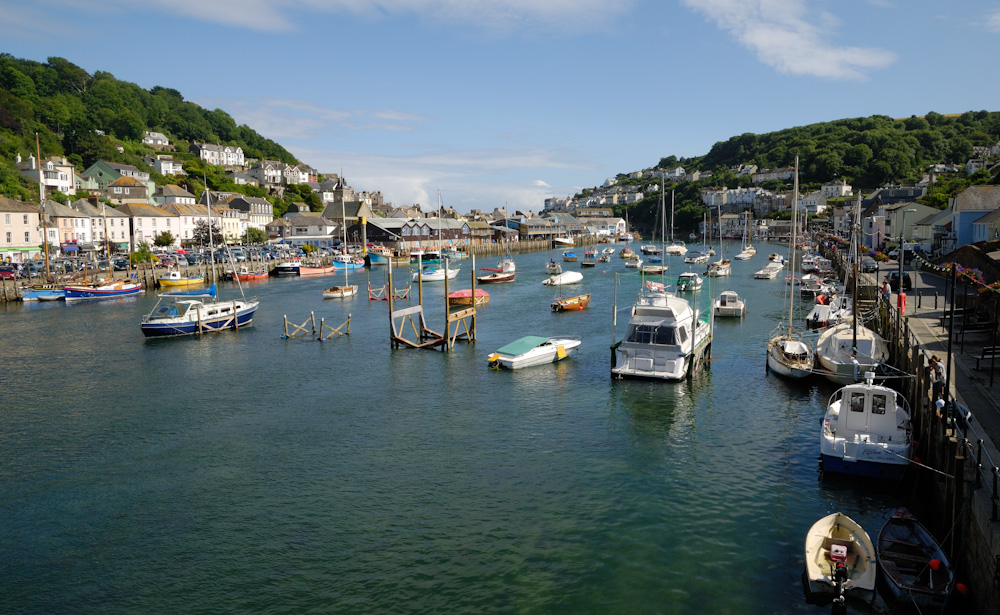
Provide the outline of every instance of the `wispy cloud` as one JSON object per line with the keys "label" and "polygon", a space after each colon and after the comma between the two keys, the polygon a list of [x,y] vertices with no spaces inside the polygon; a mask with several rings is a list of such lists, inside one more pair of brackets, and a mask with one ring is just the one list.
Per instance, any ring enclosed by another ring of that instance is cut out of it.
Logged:
{"label": "wispy cloud", "polygon": [[[610,18],[628,12],[636,0],[471,0],[210,0],[152,0],[146,4],[209,22],[261,31],[288,31],[297,29],[298,22],[317,12],[336,14],[348,13],[374,19],[386,16],[414,15],[428,20],[451,23],[472,24],[491,30],[508,30],[534,25],[562,29],[599,28]],[[111,0],[124,4],[126,0]]]}
{"label": "wispy cloud", "polygon": [[444,203],[465,212],[471,208],[490,209],[507,204],[512,208],[537,210],[546,197],[574,194],[579,189],[574,186],[553,186],[548,182],[531,178],[548,172],[558,176],[565,171],[583,168],[592,169],[593,163],[581,159],[575,151],[559,149],[435,150],[428,148],[408,156],[397,156],[299,148],[294,153],[322,172],[339,172],[342,167],[345,178],[357,190],[381,190],[385,199],[397,205],[419,203],[425,206],[436,204],[436,190],[442,190]]}
{"label": "wispy cloud", "polygon": [[263,135],[278,141],[285,139],[308,140],[320,133],[341,134],[348,132],[411,132],[419,125],[434,121],[429,117],[392,109],[336,109],[324,106],[308,100],[284,98],[235,99],[227,98],[213,98],[195,101],[200,105],[209,109],[218,107],[226,110],[238,124],[247,124]]}
{"label": "wispy cloud", "polygon": [[888,67],[895,59],[895,54],[878,48],[838,47],[828,41],[829,33],[840,25],[839,19],[827,13],[809,13],[805,0],[681,0],[684,5],[706,16],[756,54],[761,62],[787,74],[812,76],[837,80],[866,80],[868,71]]}
{"label": "wispy cloud", "polygon": [[986,16],[985,25],[988,30],[992,32],[996,32],[1000,33],[1000,8],[995,9]]}

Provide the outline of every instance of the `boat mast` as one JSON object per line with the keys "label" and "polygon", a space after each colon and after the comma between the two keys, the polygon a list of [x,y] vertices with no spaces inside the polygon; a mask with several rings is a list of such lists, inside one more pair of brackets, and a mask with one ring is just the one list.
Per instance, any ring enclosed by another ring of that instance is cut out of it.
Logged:
{"label": "boat mast", "polygon": [[790,298],[789,303],[788,326],[788,331],[787,338],[790,340],[792,336],[792,328],[793,308],[795,292],[794,285],[794,259],[797,229],[797,218],[799,187],[798,184],[798,157],[796,154],[795,161],[795,173],[793,183],[792,231],[791,239],[789,263],[792,278],[788,286]]}
{"label": "boat mast", "polygon": [[672,187],[671,198],[671,243],[674,244],[674,223],[675,201],[675,197],[674,190]]}
{"label": "boat mast", "polygon": [[860,233],[861,229],[860,214],[861,197],[860,191],[856,202],[852,241],[851,252],[853,274],[852,295],[852,357],[857,357],[857,310],[858,274],[858,245],[860,241]]}
{"label": "boat mast", "polygon": [[[46,269],[46,278],[48,282],[52,282],[52,277],[49,260],[46,214],[45,209],[45,196],[40,154],[40,147],[38,134],[36,131],[36,165],[38,173],[41,218],[43,233],[43,246]],[[109,270],[110,268],[110,259],[109,261]]]}
{"label": "boat mast", "polygon": [[[342,201],[342,241],[343,243],[342,248],[346,253],[347,247],[346,240],[347,236],[346,231],[346,210],[343,198]],[[345,281],[345,288],[349,285],[348,276],[348,262],[344,261]]]}
{"label": "boat mast", "polygon": [[106,254],[108,259],[109,274],[112,281],[114,280],[114,267],[112,266],[110,252],[110,238],[108,234],[108,231],[106,215],[106,204],[102,203],[102,213],[104,225]]}
{"label": "boat mast", "polygon": [[208,217],[208,233],[211,263],[212,277],[212,281],[213,285],[216,284],[215,257],[214,253],[213,234],[211,210],[211,201],[207,181],[207,173],[203,173],[203,176],[205,184],[205,193]]}

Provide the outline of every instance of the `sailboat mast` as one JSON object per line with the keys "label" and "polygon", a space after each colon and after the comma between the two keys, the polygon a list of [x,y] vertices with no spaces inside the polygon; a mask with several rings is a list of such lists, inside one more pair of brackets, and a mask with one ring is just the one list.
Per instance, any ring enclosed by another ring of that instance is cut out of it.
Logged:
{"label": "sailboat mast", "polygon": [[794,298],[795,294],[794,283],[795,268],[794,261],[795,247],[797,232],[797,218],[799,187],[798,184],[798,156],[795,157],[795,173],[793,183],[792,229],[789,263],[792,277],[791,283],[788,285],[789,291],[788,339],[791,339]]}
{"label": "sailboat mast", "polygon": [[215,259],[214,251],[213,234],[211,208],[211,197],[207,182],[207,174],[203,174],[203,178],[205,183],[205,193],[207,209],[208,219],[209,254],[211,259],[212,280],[213,286],[216,282]]}
{"label": "sailboat mast", "polygon": [[851,252],[853,274],[852,295],[852,356],[857,356],[857,310],[858,274],[858,245],[860,241],[860,234],[861,228],[860,213],[861,197],[860,191],[856,202]]}
{"label": "sailboat mast", "polygon": [[[40,197],[40,205],[44,253],[46,270],[46,280],[51,282],[51,271],[49,261],[49,255],[45,206],[45,193],[42,170],[41,168],[40,145],[38,133],[36,131],[36,164],[38,172],[38,176]],[[110,264],[110,257],[109,260],[109,270],[113,270]]]}
{"label": "sailboat mast", "polygon": [[671,243],[674,244],[674,223],[675,201],[675,192],[672,188],[671,197]]}

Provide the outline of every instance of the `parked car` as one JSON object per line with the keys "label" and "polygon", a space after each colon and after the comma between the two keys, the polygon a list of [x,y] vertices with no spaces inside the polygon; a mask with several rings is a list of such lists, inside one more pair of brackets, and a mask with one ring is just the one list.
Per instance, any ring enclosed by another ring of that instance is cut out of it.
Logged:
{"label": "parked car", "polygon": [[113,258],[112,264],[115,271],[123,271],[128,270],[129,266],[129,259],[121,257]]}
{"label": "parked car", "polygon": [[861,272],[866,273],[870,273],[879,271],[879,266],[877,262],[872,257],[866,257],[861,260],[860,266]]}
{"label": "parked car", "polygon": [[16,268],[12,266],[3,265],[5,266],[0,266],[0,279],[15,279],[17,276]]}
{"label": "parked car", "polygon": [[[891,271],[888,276],[890,287],[893,292],[899,292],[899,271]],[[902,286],[904,291],[910,290],[912,287],[911,279],[908,273],[903,271]]]}

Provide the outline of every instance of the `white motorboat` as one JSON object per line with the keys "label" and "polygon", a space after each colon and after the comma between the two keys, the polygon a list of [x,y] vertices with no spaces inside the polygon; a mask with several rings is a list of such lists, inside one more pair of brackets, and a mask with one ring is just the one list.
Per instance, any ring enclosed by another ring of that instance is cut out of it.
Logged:
{"label": "white motorboat", "polygon": [[842,604],[845,597],[853,597],[868,602],[874,599],[877,570],[875,548],[869,536],[859,524],[840,511],[826,516],[815,522],[807,533],[805,541],[805,578],[807,591],[811,596],[831,595]]}
{"label": "white motorboat", "polygon": [[873,384],[874,374],[867,372],[864,383],[844,386],[831,396],[822,425],[820,442],[821,460],[824,471],[873,478],[899,479],[909,465],[912,452],[912,433],[909,407],[904,397],[891,388]]}
{"label": "white motorboat", "polygon": [[526,336],[500,348],[488,357],[489,366],[493,368],[518,369],[554,362],[565,358],[578,349],[581,343],[580,339],[564,338],[552,338],[537,336]]}
{"label": "white motorboat", "polygon": [[643,265],[643,260],[637,255],[634,254],[626,260],[625,265],[626,268],[639,268]]}
{"label": "white motorboat", "polygon": [[601,252],[601,254],[606,256],[610,256],[614,255],[615,251],[615,249],[611,247],[605,247]]}
{"label": "white motorboat", "polygon": [[558,248],[560,247],[573,246],[575,242],[572,238],[559,236],[561,237],[554,237],[552,240],[553,246]]}
{"label": "white motorboat", "polygon": [[683,255],[687,253],[687,248],[684,242],[678,241],[674,241],[664,247],[663,252],[668,255]]}
{"label": "white motorboat", "polygon": [[[821,329],[847,321],[852,318],[852,300],[849,295],[841,294],[836,294],[825,299],[823,303],[816,302],[806,319],[806,329]],[[817,300],[827,296],[825,295],[818,295]]]}
{"label": "white motorboat", "polygon": [[631,315],[624,338],[614,346],[613,362],[611,373],[614,378],[645,378],[672,381],[681,381],[691,376],[705,363],[710,352],[712,337],[709,323],[701,319],[686,300],[664,290],[663,284],[646,281],[631,310]]}
{"label": "white motorboat", "polygon": [[723,317],[734,317],[741,318],[746,315],[746,305],[744,300],[735,291],[727,290],[721,292],[719,296],[714,303],[714,312],[716,316]]}
{"label": "white motorboat", "polygon": [[783,264],[775,261],[774,262],[770,262],[762,269],[754,273],[754,279],[775,279],[783,270]]}
{"label": "white motorboat", "polygon": [[700,290],[703,284],[703,278],[697,274],[689,271],[680,273],[676,281],[675,285],[678,292],[695,291]]}
{"label": "white motorboat", "polygon": [[542,285],[559,286],[578,283],[583,279],[582,273],[575,271],[568,271],[553,275],[542,281]]}
{"label": "white motorboat", "polygon": [[412,281],[417,281],[421,279],[425,282],[442,281],[446,279],[455,279],[461,268],[446,268],[435,265],[427,265],[420,270],[412,272]]}
{"label": "white motorboat", "polygon": [[749,252],[745,251],[741,251],[732,257],[737,260],[748,260],[753,257],[754,253]]}
{"label": "white motorboat", "polygon": [[708,262],[710,257],[707,252],[698,252],[687,255],[684,259],[684,263],[689,264],[703,264]]}
{"label": "white motorboat", "polygon": [[297,259],[281,261],[275,268],[276,274],[280,276],[289,275],[300,275],[301,261]]}
{"label": "white motorboat", "polygon": [[723,277],[731,275],[731,261],[728,259],[723,259],[718,261],[711,263],[705,272],[704,275],[711,277]]}
{"label": "white motorboat", "polygon": [[773,253],[769,255],[769,261],[781,264],[783,264],[785,260],[783,255],[777,253]]}

